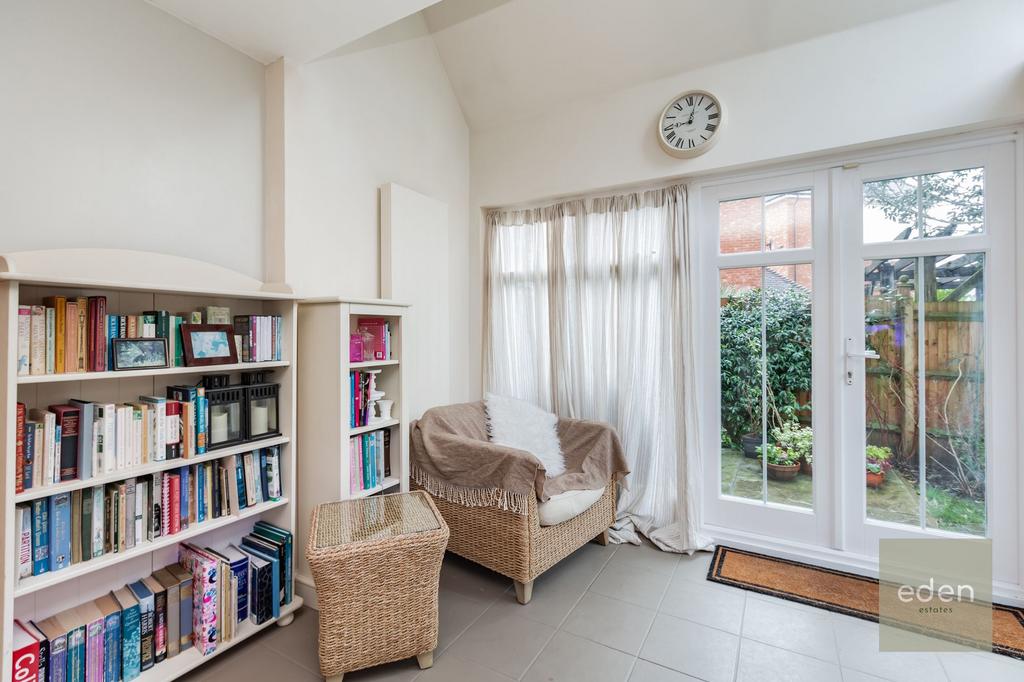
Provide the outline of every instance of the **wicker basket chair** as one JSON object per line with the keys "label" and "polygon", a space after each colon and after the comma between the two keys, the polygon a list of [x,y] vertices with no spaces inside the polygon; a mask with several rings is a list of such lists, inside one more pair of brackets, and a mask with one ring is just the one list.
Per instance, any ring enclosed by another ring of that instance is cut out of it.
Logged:
{"label": "wicker basket chair", "polygon": [[[617,480],[629,473],[614,429],[606,424],[559,418],[558,429],[565,453],[569,476],[574,476],[589,489],[604,487],[604,492],[594,504],[575,517],[554,525],[540,526],[537,493],[545,487],[543,470],[537,477],[536,489],[525,494],[498,487],[474,489],[467,481],[444,478],[436,469],[433,477],[426,475],[420,465],[433,465],[416,422],[412,423],[412,468],[411,487],[427,491],[451,530],[447,550],[514,580],[518,602],[524,605],[530,601],[534,579],[592,540],[607,545],[609,528],[615,521]],[[492,444],[488,440],[483,402],[432,408],[420,423],[432,422],[449,431],[447,444],[469,449],[473,457],[485,461],[492,457],[503,457],[501,468],[527,472],[530,479],[540,464],[530,453]]]}

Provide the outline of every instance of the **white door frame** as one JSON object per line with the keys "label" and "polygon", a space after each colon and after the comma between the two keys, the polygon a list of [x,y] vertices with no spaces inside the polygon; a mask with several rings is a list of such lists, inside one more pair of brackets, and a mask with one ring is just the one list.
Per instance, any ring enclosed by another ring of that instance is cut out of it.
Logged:
{"label": "white door frame", "polygon": [[[1016,345],[1014,203],[1014,151],[1012,143],[982,145],[873,162],[833,171],[840,258],[837,270],[842,276],[842,337],[853,337],[859,351],[864,347],[863,261],[964,253],[984,253],[986,273],[984,333],[986,464],[989,536],[993,538],[995,578],[1001,582],[1019,584],[1019,510],[1017,444]],[[981,234],[864,244],[862,237],[862,185],[866,181],[984,166],[985,233]],[[875,557],[880,538],[967,537],[961,534],[866,519],[863,456],[865,425],[864,391],[865,383],[864,362],[853,362],[853,384],[842,383],[838,403],[842,426],[842,534],[837,548]]]}
{"label": "white door frame", "polygon": [[[804,172],[828,171],[830,178],[828,194],[832,206],[836,206],[839,180],[844,168],[878,161],[1008,142],[1013,144],[1011,168],[1014,174],[1013,219],[1016,248],[1008,253],[1021,265],[1024,261],[1024,127],[1004,127],[979,130],[886,146],[864,145],[861,149],[825,154],[815,158],[737,172],[710,174],[692,179],[689,185],[690,194],[689,223],[694,226],[695,272],[701,293],[699,311],[708,332],[698,335],[698,356],[705,365],[717,364],[718,342],[713,320],[717,320],[717,307],[709,303],[717,289],[717,217],[714,223],[707,222],[704,188]],[[834,514],[830,531],[821,539],[808,540],[779,537],[770,523],[747,528],[728,523],[729,519],[714,513],[712,503],[720,491],[717,470],[713,484],[708,484],[708,471],[718,467],[717,448],[720,434],[708,431],[709,414],[718,422],[718,375],[703,370],[699,377],[702,402],[704,492],[701,507],[701,530],[715,542],[865,575],[877,575],[877,555],[855,552],[846,538],[842,514]],[[1017,552],[1018,577],[996,581],[994,593],[1003,603],[1024,606],[1024,542],[1019,542]],[[826,374],[837,387],[842,379],[843,355],[838,343],[831,343],[825,358]],[[840,329],[843,297],[841,287],[832,287],[829,303],[830,328]],[[820,480],[815,492],[828,489],[838,509],[847,506],[839,475],[835,475],[826,488]],[[1019,264],[1014,270],[1015,284],[1008,283],[1006,291],[1014,291],[1018,307],[1024,304],[1024,272]],[[1015,327],[1005,338],[1017,349],[1024,348],[1024,314],[1017,314]],[[843,407],[840,400],[832,402],[830,430],[839,435],[843,422]],[[840,239],[830,241],[829,264],[834,270],[842,259]],[[1004,377],[1024,387],[1024,362],[1018,362],[1016,375],[1004,371]],[[1014,414],[1017,442],[1024,445],[1024,417]],[[1017,527],[1024,530],[1024,503],[1018,503],[1015,516]],[[829,234],[838,234],[837,217],[833,211],[829,211]],[[1024,466],[1019,466],[1015,486],[1024,492]],[[826,416],[819,412],[818,427]],[[816,498],[817,513],[824,511]]]}

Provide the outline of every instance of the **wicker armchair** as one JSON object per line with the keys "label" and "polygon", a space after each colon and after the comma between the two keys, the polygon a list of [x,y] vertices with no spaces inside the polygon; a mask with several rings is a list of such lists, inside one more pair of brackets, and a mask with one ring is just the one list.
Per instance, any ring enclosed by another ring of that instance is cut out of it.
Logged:
{"label": "wicker armchair", "polygon": [[[557,479],[547,479],[539,460],[527,452],[489,442],[484,405],[480,402],[433,408],[411,427],[412,488],[428,491],[451,531],[447,550],[514,580],[517,598],[523,605],[530,601],[534,579],[593,539],[606,545],[608,529],[615,521],[617,481],[629,472],[615,431],[606,424],[559,418],[558,431],[565,455],[567,472]],[[604,494],[584,512],[557,525],[541,526],[538,510],[538,495],[551,495],[564,489],[598,489],[604,486]],[[490,476],[485,484],[479,480],[478,469]]]}
{"label": "wicker armchair", "polygon": [[608,529],[615,520],[616,483],[610,481],[600,499],[580,515],[554,526],[540,526],[536,498],[530,500],[528,514],[524,516],[494,507],[472,507],[456,504],[435,496],[433,501],[450,529],[449,551],[510,578],[514,581],[517,600],[524,605],[531,600],[533,583],[537,577],[593,539],[605,546],[608,540]]}

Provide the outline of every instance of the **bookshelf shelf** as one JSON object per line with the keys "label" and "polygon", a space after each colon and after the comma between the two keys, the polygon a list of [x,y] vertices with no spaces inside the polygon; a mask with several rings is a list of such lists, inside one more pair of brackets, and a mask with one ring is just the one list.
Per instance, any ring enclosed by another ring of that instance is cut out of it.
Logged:
{"label": "bookshelf shelf", "polygon": [[234,638],[229,641],[220,643],[215,651],[208,655],[203,656],[193,647],[175,657],[167,659],[151,668],[135,678],[137,682],[153,682],[180,677],[206,662],[218,656],[275,623],[280,623],[291,617],[304,603],[302,598],[296,594],[291,603],[281,607],[280,616],[257,625],[247,620],[242,623],[238,624]]}
{"label": "bookshelf shelf", "polygon": [[178,544],[192,538],[229,525],[249,517],[258,515],[266,511],[289,504],[289,497],[243,509],[239,513],[203,522],[173,535],[163,536],[153,541],[140,544],[124,552],[111,553],[76,564],[62,570],[22,579],[15,588],[15,597],[20,597],[31,593],[123,562],[138,556],[146,555],[160,548]]}
{"label": "bookshelf shelf", "polygon": [[[298,307],[297,400],[299,406],[297,427],[304,451],[304,465],[299,473],[297,500],[298,530],[296,537],[307,537],[312,509],[320,503],[409,490],[408,444],[409,440],[406,381],[408,367],[403,361],[403,345],[409,337],[407,305],[387,300],[351,300],[327,297],[301,300]],[[390,436],[389,469],[378,486],[353,492],[351,483],[350,438],[379,430],[388,430]],[[350,429],[350,371],[380,370],[375,385],[385,393],[385,399],[394,401],[391,412],[393,418]],[[359,318],[385,318],[391,330],[391,359],[354,362],[349,361],[350,335],[357,330]],[[304,556],[300,555],[295,564],[296,589],[310,606],[316,607],[316,597],[310,570]]]}
{"label": "bookshelf shelf", "polygon": [[[217,548],[240,540],[259,519],[290,531],[297,542],[304,540],[296,525],[296,492],[299,470],[296,459],[297,298],[285,284],[267,284],[228,269],[192,259],[155,253],[102,249],[55,249],[0,255],[0,316],[6,325],[0,335],[0,400],[3,459],[0,476],[3,565],[0,570],[0,633],[3,649],[0,660],[0,680],[12,678],[14,619],[38,621],[105,595],[178,560],[178,545],[184,541]],[[148,463],[88,478],[15,492],[18,403],[24,403],[28,411],[72,400],[120,404],[137,400],[140,396],[165,395],[169,385],[197,382],[200,376],[216,373],[229,374],[273,369],[271,381],[277,384],[278,435],[217,449],[199,456]],[[235,487],[227,488],[233,514],[192,524],[176,534],[159,537],[120,552],[80,561],[58,571],[18,579],[20,529],[15,529],[16,506],[55,495],[145,476],[207,461],[226,461],[258,448],[280,447],[281,499],[239,509]],[[41,306],[52,296],[106,297],[109,314],[132,315],[163,309],[174,315],[216,306],[228,308],[231,315],[278,315],[281,360],[212,366],[18,376],[18,306]],[[281,610],[280,618],[257,626],[248,621],[239,624],[232,641],[220,642],[212,655],[202,656],[193,648],[161,663],[140,676],[141,681],[174,680],[274,623],[286,626],[304,602],[297,596]]]}
{"label": "bookshelf shelf", "polygon": [[92,487],[167,470],[174,469],[202,462],[214,460],[262,448],[287,444],[290,438],[279,437],[248,442],[240,445],[213,450],[202,455],[186,459],[176,459],[154,462],[135,467],[120,470],[83,480],[77,479],[54,485],[29,489],[14,496],[15,503],[20,503],[65,492]]}
{"label": "bookshelf shelf", "polygon": [[135,370],[49,374],[18,376],[17,381],[18,385],[103,380],[116,380],[143,377],[156,377],[187,374],[222,373],[242,371],[257,371],[263,369],[283,367],[289,366],[290,362],[286,360],[280,361],[239,363],[199,367],[174,367],[144,370]]}
{"label": "bookshelf shelf", "polygon": [[350,369],[372,368],[398,365],[400,361],[396,359],[392,359],[390,360],[376,360],[350,363],[349,366]]}
{"label": "bookshelf shelf", "polygon": [[372,423],[362,427],[352,428],[348,430],[350,436],[358,435],[364,433],[392,427],[401,423],[399,419],[391,419]]}

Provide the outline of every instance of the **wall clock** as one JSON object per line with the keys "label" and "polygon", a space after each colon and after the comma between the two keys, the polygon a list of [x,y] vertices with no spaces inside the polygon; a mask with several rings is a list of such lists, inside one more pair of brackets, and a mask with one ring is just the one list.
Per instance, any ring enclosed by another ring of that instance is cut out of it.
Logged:
{"label": "wall clock", "polygon": [[697,156],[705,152],[713,146],[717,140],[723,123],[723,108],[718,99],[707,91],[693,90],[684,93],[673,99],[664,109],[659,120],[658,131],[659,142],[666,153],[679,158],[689,158]]}

